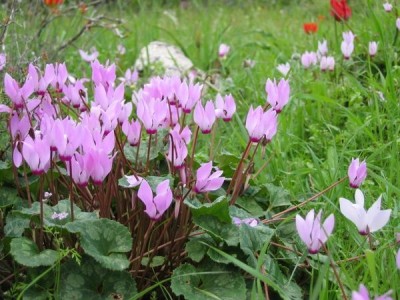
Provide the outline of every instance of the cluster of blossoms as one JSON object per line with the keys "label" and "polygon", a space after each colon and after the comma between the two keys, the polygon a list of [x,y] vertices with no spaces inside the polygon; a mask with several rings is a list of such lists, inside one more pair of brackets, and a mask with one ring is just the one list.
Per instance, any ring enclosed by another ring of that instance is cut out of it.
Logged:
{"label": "cluster of blossoms", "polygon": [[[381,210],[381,195],[377,200],[367,211],[365,208],[364,199],[364,195],[358,187],[363,183],[367,175],[367,168],[365,160],[361,164],[358,158],[352,160],[348,170],[348,177],[351,187],[356,189],[355,194],[355,204],[346,198],[339,198],[340,210],[344,217],[353,222],[361,235],[368,235],[377,231],[384,227],[389,221],[391,213],[391,209]],[[327,219],[322,223],[322,210],[315,216],[314,210],[311,210],[304,220],[300,215],[296,215],[296,227],[300,238],[306,245],[310,254],[314,254],[318,253],[320,249],[326,242],[333,231],[335,219],[333,214],[329,215]],[[352,300],[369,300],[369,294],[364,285],[360,285],[360,290],[352,293]],[[389,292],[374,299],[391,300],[391,290]],[[400,270],[400,248],[396,256],[396,265]]]}
{"label": "cluster of blossoms", "polygon": [[316,52],[311,51],[311,52],[307,51],[301,55],[301,60],[302,66],[306,69],[307,69],[318,64],[319,62],[320,70],[324,72],[324,71],[330,70],[328,71],[334,71],[335,64],[335,60],[333,56],[328,56],[328,45],[326,40],[323,40],[318,42],[318,48]]}
{"label": "cluster of blossoms", "polygon": [[[191,113],[198,131],[208,135],[217,119],[229,122],[236,110],[236,103],[231,95],[217,95],[215,101],[210,100],[203,104],[201,98],[203,85],[188,82],[177,77],[164,78],[154,77],[141,89],[133,94],[132,101],[125,101],[125,83],[116,84],[115,65],[102,65],[95,59],[91,64],[93,89],[93,100],[89,101],[88,90],[85,79],[73,79],[69,74],[65,64],[48,64],[43,73],[31,64],[25,82],[21,85],[7,73],[4,80],[5,92],[12,102],[11,107],[0,105],[0,112],[9,113],[9,128],[13,142],[13,163],[17,168],[26,163],[34,175],[42,175],[52,168],[59,168],[59,162],[64,163],[68,174],[77,186],[83,188],[91,183],[100,186],[112,169],[114,157],[120,154],[115,148],[121,131],[131,147],[139,147],[145,131],[149,139],[162,130],[168,130],[169,143],[166,157],[173,170],[179,170],[182,183],[186,185],[188,175],[188,146],[191,141],[192,132],[188,126],[184,126],[184,119]],[[146,206],[145,212],[154,220],[159,219],[172,202],[173,197],[167,180],[158,186],[156,196],[149,192],[148,183],[135,175],[131,186],[140,185],[139,197]],[[220,170],[213,171],[212,161],[202,165],[197,171],[196,181],[192,187],[194,192],[203,193],[220,188],[225,180]],[[273,119],[283,106],[281,98],[286,97],[281,87],[285,83],[283,81],[269,97],[274,108],[268,113]],[[276,123],[272,129],[265,128],[258,137],[265,135],[270,139],[276,131]],[[68,110],[68,115],[62,115]]]}

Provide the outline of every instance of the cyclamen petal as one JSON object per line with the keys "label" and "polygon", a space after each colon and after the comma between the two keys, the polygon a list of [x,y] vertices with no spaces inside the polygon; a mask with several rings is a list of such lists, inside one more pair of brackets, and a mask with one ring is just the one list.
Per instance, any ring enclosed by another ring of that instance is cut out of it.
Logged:
{"label": "cyclamen petal", "polygon": [[153,193],[150,186],[146,180],[143,180],[138,191],[138,196],[141,201],[145,204],[145,211],[148,215],[151,218],[156,216],[157,212],[156,208],[153,202]]}

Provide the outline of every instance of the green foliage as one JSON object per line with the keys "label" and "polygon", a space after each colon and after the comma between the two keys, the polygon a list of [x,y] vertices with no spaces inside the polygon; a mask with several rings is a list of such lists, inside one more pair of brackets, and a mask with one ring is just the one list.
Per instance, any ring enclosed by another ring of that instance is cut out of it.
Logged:
{"label": "green foliage", "polygon": [[129,265],[129,261],[126,256],[126,252],[130,251],[132,246],[132,239],[129,230],[124,226],[118,222],[107,219],[98,219],[94,220],[86,220],[70,222],[64,227],[69,231],[75,233],[79,233],[81,246],[86,253],[92,257],[104,267],[111,270],[125,270]]}
{"label": "green foliage", "polygon": [[1,187],[0,190],[0,209],[3,208],[14,205],[15,204],[18,202],[22,201],[22,199],[21,198],[17,196],[16,191],[17,190],[5,187]]}
{"label": "green foliage", "polygon": [[19,212],[21,211],[13,211],[9,213],[8,212],[6,219],[6,224],[4,228],[4,232],[6,236],[11,237],[19,237],[24,233],[25,229],[29,227],[30,221],[30,216],[25,215],[21,213]]}
{"label": "green foliage", "polygon": [[122,271],[114,271],[103,268],[101,264],[97,263],[95,260],[85,256],[81,264],[79,265],[75,262],[71,260],[61,266],[61,287],[59,293],[59,297],[66,300],[83,299],[122,299],[126,299],[133,296],[137,293],[136,284],[128,272]]}
{"label": "green foliage", "polygon": [[182,295],[187,299],[195,300],[210,299],[233,300],[246,298],[246,289],[244,280],[242,276],[234,270],[213,264],[197,268],[189,264],[184,264],[174,270],[172,277],[171,287],[173,291],[177,296]]}
{"label": "green foliage", "polygon": [[47,249],[40,252],[38,248],[34,242],[24,237],[20,237],[12,239],[10,246],[10,252],[16,261],[22,265],[29,267],[47,266],[51,266],[57,261],[58,257],[57,251]]}
{"label": "green foliage", "polygon": [[215,217],[220,221],[226,223],[231,223],[231,219],[229,213],[229,204],[228,199],[224,196],[219,197],[211,203],[207,203],[203,204],[195,198],[192,200],[187,199],[184,203],[191,208],[192,215],[195,219],[201,218],[201,216],[211,216]]}

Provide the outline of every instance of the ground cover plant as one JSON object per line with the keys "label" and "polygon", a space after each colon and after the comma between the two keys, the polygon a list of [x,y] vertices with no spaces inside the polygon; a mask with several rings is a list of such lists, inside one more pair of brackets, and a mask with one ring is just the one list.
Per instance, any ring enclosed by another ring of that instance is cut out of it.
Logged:
{"label": "ground cover plant", "polygon": [[[0,292],[3,299],[398,299],[400,292],[399,161],[399,21],[396,2],[367,1],[360,3],[345,0],[280,2],[273,3],[229,1],[213,3],[198,1],[155,2],[95,1],[46,1],[29,2],[9,1],[3,4],[0,34],[1,117],[0,174]],[[164,76],[164,67],[156,62],[139,71],[133,67],[141,49],[156,39],[179,46],[196,68],[177,76]]]}

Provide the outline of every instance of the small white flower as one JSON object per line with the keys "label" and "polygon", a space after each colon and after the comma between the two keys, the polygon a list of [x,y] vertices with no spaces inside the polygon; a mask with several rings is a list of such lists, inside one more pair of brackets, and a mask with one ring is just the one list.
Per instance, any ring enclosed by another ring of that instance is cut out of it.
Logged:
{"label": "small white flower", "polygon": [[357,189],[355,193],[355,204],[344,198],[339,198],[340,205],[340,209],[343,215],[357,226],[359,233],[363,235],[377,231],[384,227],[388,222],[390,218],[391,209],[385,210],[381,210],[381,195],[377,200],[370,208],[366,211],[364,207],[364,196],[361,190]]}

